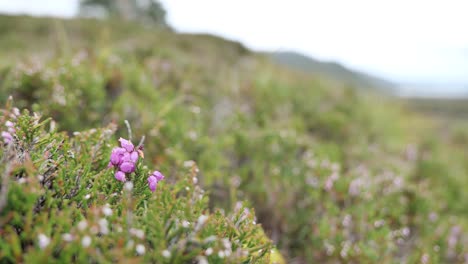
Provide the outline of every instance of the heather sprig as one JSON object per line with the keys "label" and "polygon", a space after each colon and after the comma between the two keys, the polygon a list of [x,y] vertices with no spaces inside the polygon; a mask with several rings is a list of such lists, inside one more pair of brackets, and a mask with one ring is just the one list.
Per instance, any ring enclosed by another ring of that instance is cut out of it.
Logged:
{"label": "heather sprig", "polygon": [[[131,141],[123,138],[118,139],[120,143],[120,147],[115,147],[112,151],[110,156],[110,160],[108,164],[108,168],[114,168],[115,170],[114,176],[118,181],[125,182],[136,169],[139,158],[142,157],[143,159],[143,153],[142,151],[143,147],[141,143],[138,147],[135,147]],[[163,180],[165,178],[163,174],[158,171],[154,171],[147,179],[149,189],[153,192],[155,191],[159,181]]]}

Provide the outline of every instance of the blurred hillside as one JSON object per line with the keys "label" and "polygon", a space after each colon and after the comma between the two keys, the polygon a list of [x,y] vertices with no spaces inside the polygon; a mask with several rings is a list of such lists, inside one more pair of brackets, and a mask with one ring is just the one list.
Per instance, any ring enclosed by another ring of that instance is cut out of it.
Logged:
{"label": "blurred hillside", "polygon": [[347,68],[337,63],[331,62],[323,62],[295,52],[275,52],[269,54],[275,62],[313,75],[323,76],[327,78],[336,80],[344,84],[360,89],[364,88],[380,90],[382,92],[390,93],[395,88],[395,84],[386,80],[364,73],[355,71]]}
{"label": "blurred hillside", "polygon": [[[468,161],[468,126],[462,119],[442,128],[438,120],[420,116],[398,99],[358,88],[376,85],[388,87],[389,83],[331,64],[315,63],[306,58],[297,59],[316,74],[300,72],[273,63],[270,55],[251,52],[241,44],[209,35],[180,34],[163,28],[151,28],[114,20],[36,18],[0,16],[0,100],[4,105],[12,94],[15,106],[39,112],[55,121],[36,140],[30,135],[26,144],[18,137],[17,149],[31,149],[35,164],[11,176],[12,195],[8,196],[15,209],[1,215],[0,221],[21,226],[9,229],[2,243],[2,257],[8,263],[44,255],[33,236],[48,229],[54,238],[54,258],[80,256],[79,260],[110,261],[121,256],[112,239],[98,240],[100,251],[79,251],[82,247],[61,248],[62,236],[50,221],[64,229],[75,230],[78,223],[57,221],[55,214],[24,209],[18,201],[26,201],[35,209],[36,199],[42,199],[42,206],[66,215],[65,219],[95,215],[94,209],[108,201],[119,213],[125,214],[115,194],[122,194],[122,187],[105,179],[114,178],[105,168],[112,144],[110,138],[129,135],[123,120],[129,120],[135,139],[145,135],[145,162],[165,172],[168,181],[154,199],[146,192],[137,192],[135,205],[139,223],[149,233],[141,241],[149,251],[143,258],[127,252],[128,260],[170,263],[193,262],[206,258],[212,263],[281,263],[281,257],[273,255],[269,238],[289,263],[464,263],[468,250]],[[46,170],[51,165],[64,164],[39,198],[33,189],[24,192],[18,179],[23,174],[34,175],[34,170]],[[210,227],[201,234],[195,232],[198,214],[210,213]],[[77,158],[68,160],[69,154],[54,160],[43,158],[44,153],[55,153],[64,148],[76,151]],[[198,202],[198,185],[208,192],[207,208]],[[21,131],[27,131],[34,120],[23,117]],[[109,124],[117,125],[114,136],[107,134]],[[87,155],[96,151],[96,146],[105,146],[96,153],[95,161]],[[86,192],[93,195],[87,204],[81,202]],[[189,231],[183,228],[182,217],[189,219]],[[255,210],[241,210],[242,200]],[[172,255],[157,250],[166,247],[172,250]],[[210,244],[213,237],[221,236],[218,244]],[[88,177],[68,179],[69,175],[83,175]],[[43,220],[34,225],[33,216]],[[56,205],[57,199],[64,199],[65,203]],[[229,248],[229,260],[223,248]],[[214,248],[218,254],[207,253]],[[172,227],[182,227],[170,233]],[[67,248],[65,256],[59,253]]]}

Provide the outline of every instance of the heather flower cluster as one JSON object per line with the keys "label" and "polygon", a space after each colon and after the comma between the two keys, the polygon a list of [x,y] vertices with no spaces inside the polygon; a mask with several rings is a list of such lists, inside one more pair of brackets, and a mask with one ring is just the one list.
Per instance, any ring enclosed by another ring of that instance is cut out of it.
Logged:
{"label": "heather flower cluster", "polygon": [[136,168],[136,164],[139,158],[139,153],[135,149],[134,145],[129,141],[125,139],[121,138],[119,140],[121,147],[117,147],[113,149],[111,154],[110,161],[108,167],[112,167],[116,168],[115,175],[116,179],[122,182],[126,182],[126,175],[134,172]]}
{"label": "heather flower cluster", "polygon": [[148,180],[148,185],[151,191],[154,192],[156,189],[158,182],[164,179],[165,178],[163,174],[162,173],[158,171],[155,171],[148,177],[147,182]]}
{"label": "heather flower cluster", "polygon": [[[15,127],[15,123],[11,121],[7,120],[5,123],[6,129],[7,127],[6,131],[2,131],[1,134],[2,139],[3,137],[3,142],[6,144],[8,144],[13,141],[13,136],[16,132]],[[16,119],[20,114],[19,109],[14,107],[13,112],[10,116],[13,119],[11,120],[16,120]]]}
{"label": "heather flower cluster", "polygon": [[[133,145],[131,141],[121,138],[119,139],[120,147],[117,147],[112,150],[108,167],[116,169],[114,175],[117,180],[123,182],[127,181],[127,176],[135,171],[140,155],[143,156],[141,151],[142,147],[137,148]],[[147,179],[149,188],[153,192],[155,191],[157,186],[158,182],[164,179],[164,175],[158,171],[154,171]]]}

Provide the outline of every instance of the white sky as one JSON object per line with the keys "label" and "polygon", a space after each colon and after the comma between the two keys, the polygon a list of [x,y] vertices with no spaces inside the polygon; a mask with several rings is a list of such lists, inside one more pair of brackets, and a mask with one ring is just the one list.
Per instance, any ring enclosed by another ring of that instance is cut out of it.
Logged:
{"label": "white sky", "polygon": [[[462,0],[307,0],[162,0],[169,14],[169,23],[179,31],[206,32],[241,41],[251,48],[261,50],[295,50],[320,59],[335,60],[357,69],[367,71],[396,81],[407,82],[441,82],[468,83],[468,1]],[[67,16],[71,16],[77,11],[77,0],[0,0],[0,12],[21,12]]]}

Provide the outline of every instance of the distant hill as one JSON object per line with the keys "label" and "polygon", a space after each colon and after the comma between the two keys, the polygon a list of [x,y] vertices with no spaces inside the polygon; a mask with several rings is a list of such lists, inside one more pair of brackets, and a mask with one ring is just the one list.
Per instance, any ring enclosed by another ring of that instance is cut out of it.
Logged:
{"label": "distant hill", "polygon": [[373,88],[388,92],[393,90],[396,85],[391,82],[365,73],[349,69],[338,63],[334,62],[328,62],[320,61],[296,52],[285,51],[287,52],[279,52],[267,53],[277,63],[308,73],[315,75],[319,75],[345,83],[358,88]]}

